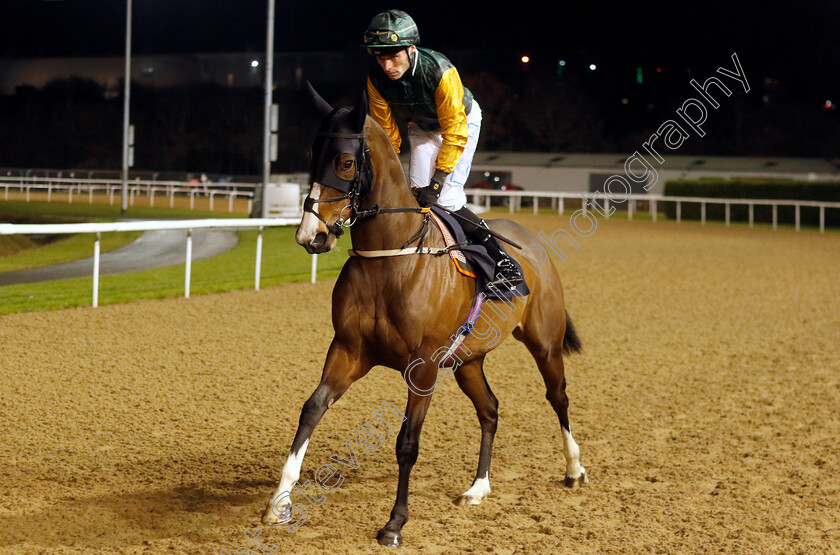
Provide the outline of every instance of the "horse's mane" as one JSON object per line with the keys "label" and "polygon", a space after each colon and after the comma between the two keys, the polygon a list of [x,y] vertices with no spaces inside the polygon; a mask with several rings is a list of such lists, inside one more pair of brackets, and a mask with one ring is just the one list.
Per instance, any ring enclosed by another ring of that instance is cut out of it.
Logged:
{"label": "horse's mane", "polygon": [[[375,168],[375,181],[377,181],[376,174],[381,173],[376,171],[376,167],[380,164],[385,164],[385,169],[391,167],[391,181],[393,181],[393,172],[398,168],[404,187],[409,190],[408,181],[397,153],[394,149],[389,137],[381,125],[368,115],[365,122],[365,132],[368,144],[371,154],[371,160],[374,164]],[[378,158],[379,164],[376,163]]]}

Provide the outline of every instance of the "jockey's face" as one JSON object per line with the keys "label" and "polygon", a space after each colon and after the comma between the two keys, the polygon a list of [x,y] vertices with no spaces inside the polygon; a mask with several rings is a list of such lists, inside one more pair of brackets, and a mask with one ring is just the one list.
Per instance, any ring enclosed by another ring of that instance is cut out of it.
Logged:
{"label": "jockey's face", "polygon": [[408,49],[401,49],[395,53],[391,54],[384,54],[376,56],[376,60],[387,76],[392,80],[397,80],[401,78],[410,67],[410,60],[409,53],[413,53],[417,48],[411,45]]}

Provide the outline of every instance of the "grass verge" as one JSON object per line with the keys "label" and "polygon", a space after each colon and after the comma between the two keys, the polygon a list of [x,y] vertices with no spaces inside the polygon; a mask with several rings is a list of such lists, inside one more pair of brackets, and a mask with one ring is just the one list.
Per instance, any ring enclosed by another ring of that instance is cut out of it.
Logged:
{"label": "grass verge", "polygon": [[[116,221],[122,219],[183,219],[247,217],[243,214],[140,207],[132,207],[122,214],[119,207],[100,204],[71,204],[39,202],[7,201],[0,203],[0,222],[15,223],[74,223],[104,221]],[[0,272],[35,268],[74,261],[93,256],[94,236],[89,234],[63,236],[47,244],[37,245],[23,236],[0,236]],[[102,254],[114,250],[135,241],[143,232],[102,233],[100,245]]]}
{"label": "grass verge", "polygon": [[[253,288],[257,231],[239,231],[239,243],[231,250],[218,256],[193,263],[191,273],[191,296],[209,293]],[[92,295],[92,277],[29,284],[23,284],[0,287],[0,314],[48,310],[91,305]],[[125,274],[105,275],[100,277],[99,305],[103,305],[149,299],[184,296],[184,264],[163,268]],[[261,271],[261,287],[309,279],[311,258],[294,240],[295,229],[291,227],[267,228],[263,233],[263,253]],[[337,276],[347,257],[346,250],[337,250],[318,257],[318,278]]]}

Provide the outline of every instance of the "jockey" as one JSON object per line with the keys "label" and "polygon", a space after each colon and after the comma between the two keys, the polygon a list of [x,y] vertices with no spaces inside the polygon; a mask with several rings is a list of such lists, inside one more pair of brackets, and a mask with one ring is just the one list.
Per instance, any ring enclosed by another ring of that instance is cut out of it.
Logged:
{"label": "jockey", "polygon": [[405,123],[411,148],[409,177],[413,193],[422,207],[437,204],[461,216],[467,236],[474,243],[484,245],[496,265],[494,285],[507,281],[515,285],[523,280],[520,270],[492,237],[483,221],[466,207],[464,188],[469,173],[481,126],[481,111],[471,92],[463,86],[457,70],[445,56],[433,50],[418,47],[419,35],[417,25],[409,15],[399,10],[388,10],[374,17],[364,34],[363,45],[377,62],[368,75],[367,84],[370,115],[384,128],[398,154],[402,143],[397,121]]}

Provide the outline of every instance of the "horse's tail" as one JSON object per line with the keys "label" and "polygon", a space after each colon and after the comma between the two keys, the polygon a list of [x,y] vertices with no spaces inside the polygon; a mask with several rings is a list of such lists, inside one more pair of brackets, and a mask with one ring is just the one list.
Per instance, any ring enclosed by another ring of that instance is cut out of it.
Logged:
{"label": "horse's tail", "polygon": [[582,343],[578,335],[575,327],[567,311],[566,312],[566,328],[563,343],[563,353],[568,355],[574,353],[580,353],[582,350]]}

